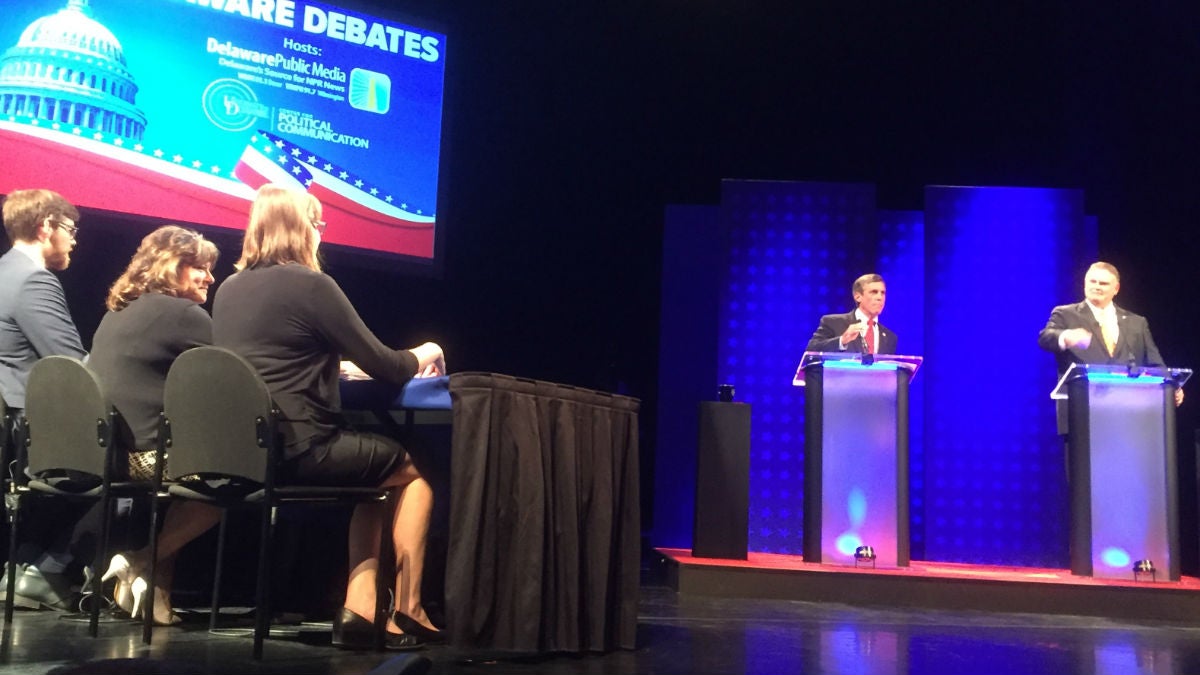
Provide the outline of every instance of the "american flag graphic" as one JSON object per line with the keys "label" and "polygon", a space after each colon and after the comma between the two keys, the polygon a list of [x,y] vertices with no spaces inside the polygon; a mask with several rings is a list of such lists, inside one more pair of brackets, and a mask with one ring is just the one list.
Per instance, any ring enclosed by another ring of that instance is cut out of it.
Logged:
{"label": "american flag graphic", "polygon": [[435,216],[422,214],[421,210],[409,211],[407,203],[396,204],[396,199],[386,190],[296,144],[261,129],[251,138],[235,170],[235,175],[249,186],[256,189],[264,183],[272,182],[306,189],[319,198],[326,208],[332,208],[389,226],[410,229],[422,229],[432,227]]}
{"label": "american flag graphic", "polygon": [[[373,237],[386,236],[387,230],[406,230],[418,235],[428,233],[429,256],[432,256],[432,234],[435,218],[420,211],[410,212],[406,203],[397,204],[395,197],[383,188],[297,144],[260,129],[250,139],[234,171],[236,177],[250,187],[256,189],[266,183],[277,183],[307,190],[321,201],[325,209],[324,218],[330,225],[328,241],[372,248],[378,246]],[[354,237],[354,243],[346,241],[346,237]],[[347,232],[337,232],[348,227],[353,229]]]}

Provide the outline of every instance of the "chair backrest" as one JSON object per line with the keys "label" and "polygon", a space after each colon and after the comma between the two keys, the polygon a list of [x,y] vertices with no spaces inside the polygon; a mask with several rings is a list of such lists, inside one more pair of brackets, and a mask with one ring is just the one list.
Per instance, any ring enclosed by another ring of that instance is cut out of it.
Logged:
{"label": "chair backrest", "polygon": [[250,363],[230,350],[206,345],[186,351],[176,359],[169,370],[164,389],[164,423],[169,429],[168,466],[172,475],[178,477],[194,474],[235,477],[266,484],[271,460],[270,451],[274,441],[276,412],[267,387]]}
{"label": "chair backrest", "polygon": [[24,434],[27,444],[27,460],[30,473],[36,475],[47,470],[66,469],[105,477],[105,466],[112,441],[113,408],[105,396],[98,378],[78,359],[65,356],[49,356],[41,359],[31,369],[27,385]]}

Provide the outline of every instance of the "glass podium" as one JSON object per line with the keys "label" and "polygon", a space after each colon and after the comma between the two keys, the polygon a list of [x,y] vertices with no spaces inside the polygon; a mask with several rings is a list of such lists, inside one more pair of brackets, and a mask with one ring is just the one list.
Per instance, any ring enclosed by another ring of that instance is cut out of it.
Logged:
{"label": "glass podium", "polygon": [[908,385],[922,362],[922,357],[842,352],[807,352],[803,356],[792,384],[805,387],[805,453],[803,553],[804,561],[855,565],[867,560],[875,567],[901,567],[909,565],[909,493],[908,430],[909,412]]}
{"label": "glass podium", "polygon": [[1191,377],[1190,369],[1152,367],[1148,368],[1074,363],[1063,375],[1050,397],[1067,400],[1068,440],[1067,445],[1071,508],[1071,572],[1076,575],[1128,580],[1137,578],[1134,568],[1157,579],[1180,580],[1180,560],[1175,391]]}

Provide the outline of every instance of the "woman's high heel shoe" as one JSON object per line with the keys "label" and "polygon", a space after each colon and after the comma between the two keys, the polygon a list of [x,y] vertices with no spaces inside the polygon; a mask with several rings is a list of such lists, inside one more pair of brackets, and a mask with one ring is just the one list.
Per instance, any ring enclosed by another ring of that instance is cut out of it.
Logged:
{"label": "woman's high heel shoe", "polygon": [[106,572],[101,576],[101,583],[105,582],[115,577],[127,583],[131,582],[133,567],[127,556],[123,554],[116,554],[111,558],[109,566]]}
{"label": "woman's high heel shoe", "polygon": [[406,634],[415,636],[423,642],[431,644],[445,642],[445,631],[429,628],[425,626],[411,617],[399,611],[395,611],[392,617],[392,621]]}
{"label": "woman's high heel shoe", "polygon": [[130,584],[118,579],[116,586],[113,593],[113,599],[114,603],[119,609],[132,617],[133,607],[133,596],[131,592]]}
{"label": "woman's high heel shoe", "polygon": [[139,576],[134,579],[129,585],[129,589],[133,599],[130,613],[132,617],[136,619],[141,618],[140,610],[145,608],[141,604],[149,589],[148,584],[144,578]]}
{"label": "woman's high heel shoe", "polygon": [[108,568],[101,578],[101,584],[115,577],[117,582],[113,592],[113,601],[121,609],[135,619],[138,603],[132,589],[132,585],[136,578],[134,570],[128,556],[124,554],[117,554],[112,557]]}
{"label": "woman's high heel shoe", "polygon": [[[358,650],[369,650],[375,647],[376,628],[373,623],[344,607],[333,621],[332,628],[331,645],[345,649]],[[384,638],[385,649],[392,651],[409,651],[422,648],[424,643],[414,634],[399,634],[387,632]]]}

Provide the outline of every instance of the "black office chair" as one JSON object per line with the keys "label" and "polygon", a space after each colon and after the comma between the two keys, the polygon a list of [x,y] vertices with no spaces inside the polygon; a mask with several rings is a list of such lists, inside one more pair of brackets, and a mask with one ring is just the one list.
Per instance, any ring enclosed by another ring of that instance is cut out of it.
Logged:
{"label": "black office chair", "polygon": [[[120,421],[118,413],[107,399],[97,378],[79,359],[63,356],[49,356],[38,361],[31,370],[27,384],[25,418],[21,434],[25,447],[24,468],[19,460],[13,475],[16,492],[9,494],[17,511],[21,501],[30,497],[100,501],[103,515],[100,535],[92,570],[98,570],[100,561],[107,560],[112,517],[116,498],[146,496],[154,489],[150,481],[127,481],[127,453],[114,444],[114,429]],[[97,636],[101,602],[91,602],[88,634]],[[10,541],[16,544],[18,517],[11,517]],[[13,557],[10,553],[8,569],[10,589],[15,575]],[[10,616],[14,595],[10,592],[6,601],[6,617]]]}
{"label": "black office chair", "polygon": [[[160,432],[158,468],[166,463],[175,481],[167,490],[173,498],[200,500],[222,508],[258,508],[261,534],[255,596],[254,659],[261,659],[264,639],[268,635],[271,612],[268,574],[271,566],[276,508],[290,504],[351,504],[386,500],[388,492],[379,488],[279,485],[277,471],[283,460],[282,439],[277,430],[279,413],[266,386],[251,364],[230,350],[217,347],[196,347],[178,357],[169,371],[165,387],[163,420]],[[217,568],[214,581],[210,630],[216,627],[225,537],[225,514],[221,516]],[[149,593],[145,632],[147,642],[153,614],[153,593]],[[382,600],[386,591],[379,574],[378,597]],[[152,545],[152,561],[157,560],[157,537]],[[390,534],[385,527],[386,545],[391,546]],[[151,587],[157,566],[152,562]]]}

